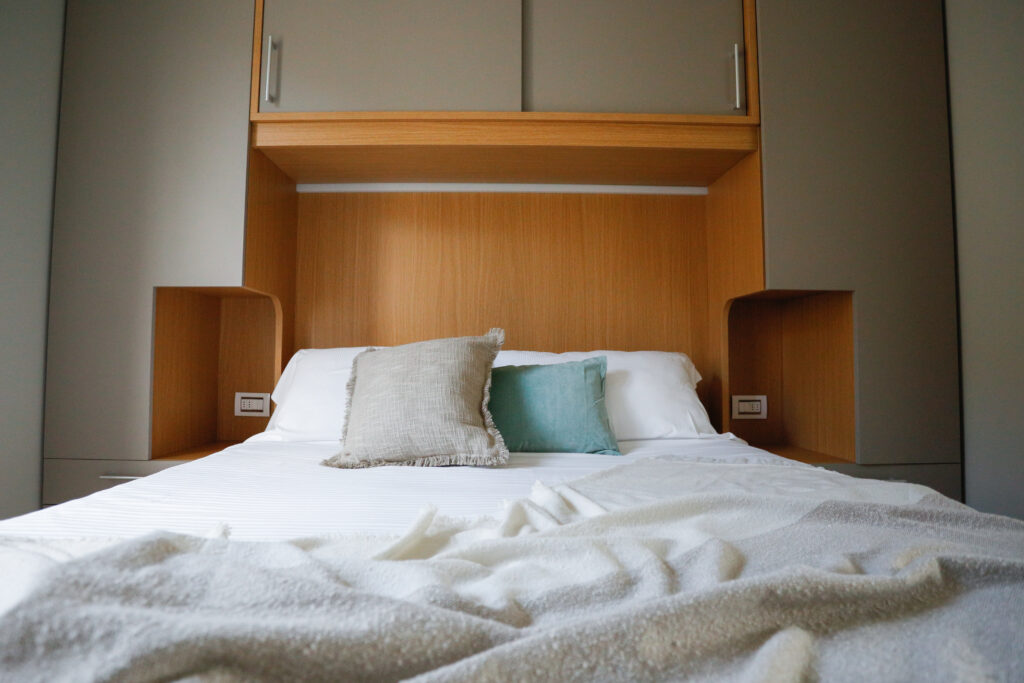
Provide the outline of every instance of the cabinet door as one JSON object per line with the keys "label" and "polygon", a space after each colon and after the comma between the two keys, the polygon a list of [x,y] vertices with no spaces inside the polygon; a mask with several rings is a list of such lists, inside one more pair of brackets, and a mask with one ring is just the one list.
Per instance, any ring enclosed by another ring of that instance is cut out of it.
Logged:
{"label": "cabinet door", "polygon": [[746,104],[741,100],[737,109],[737,89],[743,94],[743,13],[741,0],[524,0],[524,110],[557,111],[705,114],[746,114]]}
{"label": "cabinet door", "polygon": [[69,0],[67,5],[51,265],[45,418],[45,456],[51,458],[148,458],[154,286],[163,285],[239,286],[242,275],[253,7],[251,0],[204,0],[116,1]]}
{"label": "cabinet door", "polygon": [[[263,42],[260,89],[260,112],[423,110],[475,110],[518,111],[521,107],[521,6],[519,0],[266,0],[264,7]],[[267,50],[271,40],[276,49]]]}
{"label": "cabinet door", "polygon": [[763,201],[766,283],[771,290],[831,289],[854,291],[858,464],[954,463],[959,460],[958,358],[952,210],[942,0],[863,0],[856,2],[822,2],[818,0],[757,0],[762,132]]}

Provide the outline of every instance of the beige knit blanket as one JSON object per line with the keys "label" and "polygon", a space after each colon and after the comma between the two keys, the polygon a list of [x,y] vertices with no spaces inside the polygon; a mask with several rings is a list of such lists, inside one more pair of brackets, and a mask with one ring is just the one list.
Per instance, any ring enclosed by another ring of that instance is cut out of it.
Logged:
{"label": "beige knit blanket", "polygon": [[[427,510],[402,539],[328,538],[262,543],[159,534],[131,540],[55,566],[0,621],[0,681],[280,680],[329,681],[416,681],[901,680],[1024,681],[1024,522],[974,512],[923,487],[857,480],[818,469],[691,463],[665,458],[641,461],[558,487],[536,486],[530,498],[510,503],[502,520],[442,520]],[[763,468],[758,477],[793,477],[792,496],[758,496],[732,490],[739,468]]]}

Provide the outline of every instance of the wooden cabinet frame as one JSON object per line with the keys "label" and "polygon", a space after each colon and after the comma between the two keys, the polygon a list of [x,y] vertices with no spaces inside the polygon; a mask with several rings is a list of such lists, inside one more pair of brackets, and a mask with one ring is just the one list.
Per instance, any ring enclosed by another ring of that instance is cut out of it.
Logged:
{"label": "wooden cabinet frame", "polygon": [[[480,316],[467,298],[487,282],[486,260],[501,257],[500,231],[512,231],[520,242],[544,235],[510,217],[540,204],[526,200],[479,201],[471,199],[300,197],[298,183],[381,182],[490,182],[706,186],[708,194],[680,204],[678,229],[689,235],[675,249],[648,248],[652,223],[639,219],[632,239],[605,224],[590,237],[632,258],[639,269],[685,269],[687,276],[672,285],[685,288],[685,322],[668,321],[672,309],[644,311],[643,299],[666,295],[649,281],[628,294],[638,330],[677,330],[657,343],[623,325],[621,300],[602,304],[602,299],[628,296],[609,286],[596,298],[581,290],[549,302],[567,324],[522,335],[548,350],[615,346],[687,351],[699,362],[704,378],[699,390],[716,426],[731,427],[725,406],[732,392],[773,393],[784,375],[807,380],[788,385],[787,412],[780,411],[770,434],[747,433],[754,445],[787,447],[789,455],[808,460],[854,460],[852,379],[838,387],[810,375],[831,373],[834,367],[762,368],[741,353],[749,339],[783,349],[782,328],[794,321],[796,347],[802,348],[824,335],[844,349],[852,343],[852,329],[829,322],[842,318],[850,296],[810,298],[827,304],[820,310],[765,297],[755,11],[753,0],[743,0],[748,114],[740,116],[503,112],[363,112],[259,113],[263,1],[256,0],[251,93],[251,134],[246,229],[244,292],[274,300],[276,347],[253,362],[266,365],[271,354],[275,374],[298,345],[337,346],[402,343],[423,335],[471,334],[466,321]],[[423,315],[422,286],[443,276],[445,267],[419,258],[416,245],[436,230],[422,222],[447,215],[455,226],[480,221],[480,234],[464,234],[451,246],[463,264],[458,286],[445,286],[444,315]],[[593,203],[542,203],[552,231],[567,230],[561,248],[571,268],[582,268],[578,220],[609,223]],[[836,439],[807,437],[833,427],[801,410],[824,397],[838,397],[841,433]],[[661,225],[675,220],[656,199],[607,200],[603,210],[628,213],[649,204]],[[389,282],[381,313],[354,298],[353,286],[364,290],[376,281]],[[376,236],[364,223],[385,216],[408,226]],[[199,431],[228,439],[225,417]],[[417,270],[405,292],[399,284],[410,267]],[[753,328],[748,323],[762,314],[775,323]],[[501,297],[489,296],[488,310],[502,310]],[[334,232],[358,229],[362,237],[342,237]],[[566,272],[562,287],[573,288],[572,271]],[[225,382],[223,360],[215,384]],[[221,344],[236,337],[220,330]],[[401,311],[420,311],[406,320]],[[838,369],[846,371],[844,354]]]}

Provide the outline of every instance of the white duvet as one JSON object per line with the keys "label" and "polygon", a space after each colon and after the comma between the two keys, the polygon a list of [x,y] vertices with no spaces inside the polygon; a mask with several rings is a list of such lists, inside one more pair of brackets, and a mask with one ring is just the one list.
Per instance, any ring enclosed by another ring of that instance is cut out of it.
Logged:
{"label": "white duvet", "polygon": [[[403,535],[426,509],[458,520],[501,516],[505,503],[528,496],[535,481],[557,484],[648,457],[672,454],[695,462],[764,463],[811,469],[731,438],[621,441],[622,456],[545,453],[513,453],[506,468],[448,467],[444,468],[386,467],[349,470],[320,466],[320,462],[338,451],[338,441],[302,442],[263,441],[259,434],[249,441],[195,461],[77,499],[0,523],[0,613],[27,593],[45,571],[54,565],[121,541],[158,531],[241,540],[264,541],[331,537],[384,539]],[[752,491],[764,486],[755,474],[734,484]],[[786,489],[793,482],[779,481],[776,485]]]}
{"label": "white duvet", "polygon": [[[449,468],[391,467],[344,470],[320,466],[319,462],[338,451],[338,442],[246,442],[202,459],[54,507],[0,523],[0,535],[71,539],[108,537],[123,538],[157,530],[204,535],[228,528],[232,537],[251,540],[273,540],[315,535],[361,533],[374,535],[403,533],[424,506],[433,505],[443,514],[460,518],[501,514],[503,501],[526,497],[535,481],[556,484],[645,457],[673,454],[687,459],[737,463],[782,463],[801,466],[732,438],[622,441],[623,456],[572,454],[513,454],[506,468],[455,467]],[[760,486],[754,478],[745,484],[752,491]]]}
{"label": "white duvet", "polygon": [[[41,570],[0,618],[0,679],[25,680],[624,680],[1022,680],[1024,671],[1018,647],[1024,633],[1024,522],[975,512],[922,486],[857,479],[793,463],[727,440],[638,446],[627,457],[539,456],[517,460],[508,470],[388,468],[369,478],[337,478],[329,468],[313,469],[324,448],[313,446],[286,465],[255,443],[82,501],[76,508],[122,533],[151,528],[159,511],[171,514],[170,531],[153,532],[62,563],[48,552],[63,534],[86,535],[87,528],[50,510],[0,525],[8,565],[35,552]],[[402,531],[381,521],[322,518],[358,514],[398,481],[407,487],[392,504],[409,513]],[[199,498],[152,499],[161,486],[169,498],[188,477],[207,478],[204,494],[215,494],[202,513],[184,511]],[[190,531],[212,523],[227,524],[234,536],[203,538]],[[294,494],[302,471],[327,475],[298,499]],[[110,513],[136,494],[137,522]],[[244,454],[250,472],[225,481]],[[239,510],[237,497],[245,492],[264,499]],[[358,493],[359,504],[337,500]]]}

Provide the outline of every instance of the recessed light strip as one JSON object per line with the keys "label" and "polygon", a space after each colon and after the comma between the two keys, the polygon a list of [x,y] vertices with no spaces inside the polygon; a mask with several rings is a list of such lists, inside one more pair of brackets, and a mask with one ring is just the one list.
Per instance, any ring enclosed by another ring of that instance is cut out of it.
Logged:
{"label": "recessed light strip", "polygon": [[297,192],[302,193],[382,193],[408,192],[423,193],[434,192],[457,193],[506,193],[609,194],[676,195],[706,195],[708,191],[707,187],[676,186],[550,184],[486,183],[313,183],[297,185]]}

